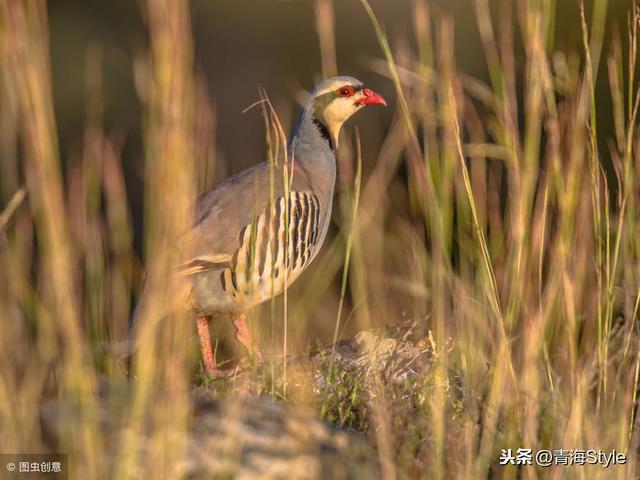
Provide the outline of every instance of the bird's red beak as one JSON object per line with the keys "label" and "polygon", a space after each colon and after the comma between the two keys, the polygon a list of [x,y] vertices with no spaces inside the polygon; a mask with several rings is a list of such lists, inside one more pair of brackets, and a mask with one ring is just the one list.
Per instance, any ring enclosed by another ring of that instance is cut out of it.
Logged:
{"label": "bird's red beak", "polygon": [[362,91],[363,97],[357,100],[356,104],[359,106],[361,105],[365,105],[380,104],[386,106],[386,102],[382,96],[375,92],[365,87]]}

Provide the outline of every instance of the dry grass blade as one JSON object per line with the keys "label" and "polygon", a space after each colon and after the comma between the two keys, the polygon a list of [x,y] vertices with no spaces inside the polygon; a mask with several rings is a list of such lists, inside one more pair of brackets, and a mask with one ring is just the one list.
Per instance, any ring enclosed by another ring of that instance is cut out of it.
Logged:
{"label": "dry grass blade", "polygon": [[4,229],[15,212],[22,203],[26,195],[26,191],[23,187],[14,194],[9,202],[4,209],[0,214],[0,231],[4,230]]}

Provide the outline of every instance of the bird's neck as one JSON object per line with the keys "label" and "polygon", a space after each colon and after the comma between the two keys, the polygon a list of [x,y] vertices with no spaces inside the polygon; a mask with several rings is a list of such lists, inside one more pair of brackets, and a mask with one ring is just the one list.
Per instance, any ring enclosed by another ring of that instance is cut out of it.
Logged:
{"label": "bird's neck", "polygon": [[323,216],[322,224],[323,226],[320,232],[320,242],[326,234],[331,213],[337,170],[332,138],[326,126],[308,110],[303,110],[292,136],[289,153],[296,165],[301,166],[310,182],[313,190],[319,199]]}
{"label": "bird's neck", "polygon": [[308,110],[304,109],[292,134],[289,150],[289,155],[297,165],[301,166],[317,186],[319,196],[323,196],[325,201],[330,202],[333,192],[336,176],[336,159],[331,138],[326,127]]}
{"label": "bird's neck", "polygon": [[318,167],[324,167],[335,172],[335,144],[334,139],[329,130],[310,110],[304,109],[293,132],[289,148],[290,154],[294,156],[298,161],[314,164]]}
{"label": "bird's neck", "polygon": [[317,128],[320,133],[321,137],[327,141],[331,150],[335,152],[335,143],[329,130],[318,118],[311,114],[311,118],[313,125]]}

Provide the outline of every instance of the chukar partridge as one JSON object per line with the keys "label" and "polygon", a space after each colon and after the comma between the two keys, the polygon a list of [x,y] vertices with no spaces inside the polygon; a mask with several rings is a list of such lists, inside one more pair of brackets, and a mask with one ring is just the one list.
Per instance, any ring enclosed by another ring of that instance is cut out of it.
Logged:
{"label": "chukar partridge", "polygon": [[[276,164],[263,162],[227,178],[199,197],[195,221],[190,237],[189,260],[179,268],[188,276],[190,309],[195,313],[205,369],[210,376],[220,376],[225,372],[217,369],[210,341],[209,321],[218,314],[230,314],[238,341],[259,357],[261,350],[254,348],[244,315],[248,309],[279,294],[300,276],[320,250],[329,226],[336,173],[335,151],[341,127],[346,120],[366,105],[387,103],[380,95],[367,88],[357,79],[347,76],[339,76],[324,81],[315,87],[302,111],[289,143],[287,160],[280,159]],[[284,182],[285,166],[288,182]]]}

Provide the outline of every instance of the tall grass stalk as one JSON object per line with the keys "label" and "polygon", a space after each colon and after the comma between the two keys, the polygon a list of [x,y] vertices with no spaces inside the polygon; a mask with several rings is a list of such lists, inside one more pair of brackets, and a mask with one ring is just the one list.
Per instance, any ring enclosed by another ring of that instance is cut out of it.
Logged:
{"label": "tall grass stalk", "polygon": [[351,253],[353,242],[353,229],[355,228],[358,212],[362,174],[362,165],[360,139],[357,129],[356,132],[356,167],[351,204],[351,227],[346,237],[343,270],[341,282],[339,305],[337,311],[332,343],[334,349],[337,342],[340,329],[340,325],[344,304],[348,278]]}

